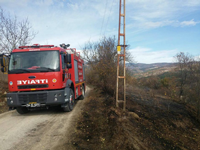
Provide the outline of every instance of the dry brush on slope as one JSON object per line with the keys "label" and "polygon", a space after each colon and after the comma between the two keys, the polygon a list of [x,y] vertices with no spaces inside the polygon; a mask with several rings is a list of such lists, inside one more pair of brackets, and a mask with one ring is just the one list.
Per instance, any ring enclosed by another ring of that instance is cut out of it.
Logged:
{"label": "dry brush on slope", "polygon": [[8,111],[8,107],[6,101],[6,97],[5,92],[8,92],[8,85],[7,81],[1,80],[0,81],[0,86],[1,84],[0,89],[0,113],[2,113]]}
{"label": "dry brush on slope", "polygon": [[[117,68],[117,50],[116,52],[117,43],[115,37],[103,37],[103,38],[96,42],[90,42],[86,43],[83,49],[84,57],[85,61],[86,61],[88,66],[86,72],[86,77],[87,83],[92,85],[100,89],[104,92],[110,95],[114,96],[116,82]],[[127,51],[126,58],[127,61],[133,61],[132,55]],[[123,68],[121,66],[120,70],[121,72]]]}
{"label": "dry brush on slope", "polygon": [[187,105],[178,103],[174,101],[172,102],[170,98],[166,96],[158,95],[152,96],[149,92],[142,93],[143,89],[136,87],[129,87],[127,92],[127,111],[124,112],[120,109],[114,108],[114,99],[108,95],[103,94],[103,93],[95,88],[89,96],[89,100],[85,104],[77,123],[76,128],[73,134],[71,143],[75,149],[86,150],[98,149],[113,150],[121,149],[126,150],[138,150],[143,149],[156,150],[166,150],[171,149],[184,150],[186,149],[191,150],[200,148],[199,140],[200,138],[200,130],[199,126],[200,124],[193,115],[194,109]]}

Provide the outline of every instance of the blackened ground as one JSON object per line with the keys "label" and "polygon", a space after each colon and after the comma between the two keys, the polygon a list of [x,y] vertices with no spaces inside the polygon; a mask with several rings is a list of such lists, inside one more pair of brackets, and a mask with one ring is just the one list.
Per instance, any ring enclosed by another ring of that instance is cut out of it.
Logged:
{"label": "blackened ground", "polygon": [[130,125],[132,124],[127,116],[127,112],[124,113],[119,109],[114,108],[114,99],[107,95],[105,95],[99,91],[94,89],[95,90],[91,90],[90,94],[86,103],[83,111],[77,123],[76,128],[72,136],[72,140],[71,144],[73,144],[75,149],[83,149],[87,150],[102,149],[108,150],[128,149],[132,150],[133,149],[137,149],[137,145],[141,146],[131,138],[129,138],[132,130],[135,129]]}
{"label": "blackened ground", "polygon": [[129,92],[128,97],[127,107],[129,111],[132,111],[136,113],[140,116],[140,121],[132,124],[136,127],[138,126],[138,132],[142,138],[145,144],[148,149],[178,149],[176,150],[183,149],[189,149],[193,150],[200,149],[200,123],[196,120],[194,116],[195,114],[193,108],[187,105],[178,103],[174,101],[170,101],[168,97],[159,95],[151,96],[151,94],[146,93],[146,99],[141,99],[141,96],[137,94],[137,92],[133,90],[132,92]]}
{"label": "blackened ground", "polygon": [[96,149],[115,150],[119,149],[136,150],[144,149],[153,150],[167,150],[171,149],[182,150],[195,150],[200,149],[200,123],[195,120],[193,109],[192,107],[172,101],[165,96],[157,95],[151,95],[151,93],[138,91],[133,88],[129,88],[127,91],[127,111],[123,112],[121,109],[115,108],[115,99],[95,89],[91,90],[90,94],[76,125],[76,126],[71,138],[71,143],[74,149],[80,149],[91,150]]}

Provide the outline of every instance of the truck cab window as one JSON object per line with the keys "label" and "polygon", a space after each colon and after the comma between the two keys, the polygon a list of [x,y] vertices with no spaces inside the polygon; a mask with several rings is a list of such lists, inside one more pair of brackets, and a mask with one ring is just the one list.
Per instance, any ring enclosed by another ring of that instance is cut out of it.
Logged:
{"label": "truck cab window", "polygon": [[65,59],[64,54],[60,55],[62,56],[62,69],[65,69],[66,67],[66,65],[64,59]]}

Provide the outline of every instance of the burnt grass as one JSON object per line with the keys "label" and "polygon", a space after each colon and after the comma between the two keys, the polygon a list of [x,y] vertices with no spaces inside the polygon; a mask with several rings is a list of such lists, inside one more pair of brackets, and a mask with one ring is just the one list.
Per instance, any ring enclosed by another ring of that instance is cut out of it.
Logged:
{"label": "burnt grass", "polygon": [[[129,138],[130,131],[133,129],[130,123],[127,118],[127,112],[124,113],[119,109],[114,108],[114,104],[115,102],[113,98],[97,90],[93,90],[89,95],[87,98],[89,99],[85,104],[84,110],[83,111],[78,121],[76,126],[76,130],[72,136],[72,142],[71,142],[74,146],[75,149],[86,150],[103,149],[107,150],[128,149],[134,149],[134,147],[132,143]],[[125,128],[126,125],[130,127],[131,128]]]}
{"label": "burnt grass", "polygon": [[[72,136],[71,143],[75,149],[86,150],[100,149],[111,150],[123,149],[128,150],[137,150],[141,149],[156,150],[167,150],[171,149],[178,150],[195,150],[200,149],[200,124],[194,117],[195,114],[193,108],[183,104],[170,100],[166,97],[158,95],[152,97],[146,93],[146,99],[142,98],[138,91],[127,91],[127,109],[124,113],[120,108],[115,108],[115,99],[99,91],[94,89],[89,95],[83,111],[79,118]],[[134,117],[137,113],[138,117]]]}
{"label": "burnt grass", "polygon": [[194,110],[193,108],[185,104],[182,104],[168,99],[168,97],[157,95],[153,97],[149,95],[146,99],[141,99],[141,97],[135,93],[128,94],[127,108],[129,111],[136,112],[140,116],[140,120],[137,124],[141,136],[145,142],[144,143],[148,149],[173,149],[180,150],[189,149],[193,150],[200,149],[200,123],[196,120]]}

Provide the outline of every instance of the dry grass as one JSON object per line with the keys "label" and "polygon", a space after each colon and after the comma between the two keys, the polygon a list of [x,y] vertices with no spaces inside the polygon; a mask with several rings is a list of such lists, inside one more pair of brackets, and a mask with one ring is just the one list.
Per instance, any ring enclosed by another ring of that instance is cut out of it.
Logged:
{"label": "dry grass", "polygon": [[165,150],[171,149],[186,150],[184,149],[192,150],[196,149],[200,149],[200,145],[199,141],[200,135],[200,123],[195,118],[194,110],[187,105],[178,103],[174,101],[171,101],[169,97],[160,95],[157,92],[153,98],[150,93],[146,93],[144,97],[149,97],[144,100],[141,99],[138,91],[143,89],[134,90],[137,88],[132,88],[134,89],[129,89],[129,93],[127,97],[128,101],[127,102],[127,110],[135,112],[140,116],[140,121],[136,123],[133,123],[138,131],[137,134],[138,137],[142,137],[143,141],[143,145],[148,149],[162,149],[160,150],[167,149]]}
{"label": "dry grass", "polygon": [[[5,92],[9,93],[8,92],[8,84],[6,80],[0,80],[0,113],[2,113],[8,111],[8,105],[7,107],[5,96],[6,98]],[[0,74],[0,77],[6,78],[7,80],[7,75]]]}
{"label": "dry grass", "polygon": [[200,123],[194,119],[193,114],[188,106],[172,101],[167,96],[161,96],[156,93],[153,97],[151,91],[146,91],[137,87],[133,88],[129,87],[127,97],[127,110],[129,111],[124,112],[120,109],[115,108],[115,100],[111,97],[102,93],[98,90],[93,90],[89,96],[89,100],[86,104],[77,124],[73,135],[72,142],[74,149],[87,150],[99,149],[112,150],[135,150],[145,149],[152,150],[165,150],[172,149],[183,150],[187,149],[189,150],[200,149],[200,145],[199,141],[200,137]]}
{"label": "dry grass", "polygon": [[75,149],[83,149],[87,150],[100,149],[110,150],[127,149],[137,149],[137,147],[143,147],[139,143],[135,141],[136,137],[130,131],[134,130],[129,119],[133,117],[126,112],[124,112],[120,109],[114,108],[114,99],[109,96],[104,94],[97,90],[94,90],[89,97],[89,101],[86,103],[83,111],[77,123],[76,130],[74,133],[72,143]]}
{"label": "dry grass", "polygon": [[3,74],[0,70],[0,81],[4,81],[7,82],[8,80],[8,75],[7,74]]}

